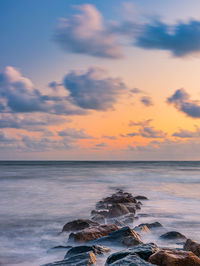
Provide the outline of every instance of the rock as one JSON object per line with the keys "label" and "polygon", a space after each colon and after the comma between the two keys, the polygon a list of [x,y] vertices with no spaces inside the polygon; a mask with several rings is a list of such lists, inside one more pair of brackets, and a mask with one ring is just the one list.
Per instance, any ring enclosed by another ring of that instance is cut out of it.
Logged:
{"label": "rock", "polygon": [[149,243],[147,244],[141,244],[137,246],[129,248],[125,250],[114,253],[110,255],[107,259],[106,264],[109,265],[116,261],[121,259],[127,256],[132,255],[138,255],[141,259],[148,260],[151,255],[159,250],[157,246],[153,243]]}
{"label": "rock", "polygon": [[101,202],[100,200],[96,205],[96,208],[101,209],[103,208],[107,209],[109,204],[114,205],[112,204],[123,203],[137,203],[136,199],[132,196],[132,194],[126,192],[120,191],[117,192],[112,195],[112,196],[104,198]]}
{"label": "rock", "polygon": [[97,226],[100,224],[96,222],[88,219],[78,219],[73,221],[72,221],[65,224],[62,230],[63,231],[78,231],[83,229],[88,228],[92,226]]}
{"label": "rock", "polygon": [[164,239],[165,240],[185,240],[186,238],[184,235],[178,232],[174,231],[169,231],[171,232],[168,232],[160,236],[160,238]]}
{"label": "rock", "polygon": [[161,223],[157,222],[152,222],[154,223],[147,223],[138,225],[141,226],[146,226],[150,229],[158,228],[163,227]]}
{"label": "rock", "polygon": [[108,210],[92,210],[91,213],[91,215],[102,215],[103,217],[107,217],[108,213]]}
{"label": "rock", "polygon": [[92,251],[95,255],[98,255],[106,253],[110,251],[110,249],[109,248],[98,245],[88,246],[84,245],[86,246],[79,246],[73,247],[69,250],[68,251],[65,256],[65,259],[69,257],[74,256],[78,254],[84,253]]}
{"label": "rock", "polygon": [[133,223],[135,218],[133,213],[129,213],[131,214],[125,215],[124,218],[123,216],[121,220],[125,225]]}
{"label": "rock", "polygon": [[96,261],[96,257],[94,253],[92,252],[86,252],[88,253],[79,254],[68,258],[61,261],[58,261],[56,262],[43,265],[44,266],[88,266],[94,264]]}
{"label": "rock", "polygon": [[155,264],[161,266],[200,266],[200,258],[199,258],[191,252],[185,251],[165,249],[163,249],[150,256],[149,261],[150,262],[153,264]]}
{"label": "rock", "polygon": [[105,220],[104,216],[99,214],[95,214],[91,219],[91,220],[99,223],[100,224],[105,224]]}
{"label": "rock", "polygon": [[[72,248],[72,246],[68,246],[58,245],[60,246],[56,246],[51,249],[67,249]],[[1,264],[0,263],[0,265],[1,265]]]}
{"label": "rock", "polygon": [[69,239],[69,240],[73,240],[76,242],[85,242],[97,239],[98,238],[100,238],[109,234],[109,233],[119,229],[119,227],[114,224],[108,224],[106,225],[101,225],[87,228],[77,232],[73,233],[70,234]]}
{"label": "rock", "polygon": [[148,198],[144,196],[139,195],[133,198],[137,199],[135,200],[148,200]]}
{"label": "rock", "polygon": [[187,239],[187,240],[184,246],[184,250],[188,251],[192,251],[195,255],[200,256],[200,244],[195,241],[191,240],[192,239]]}
{"label": "rock", "polygon": [[152,264],[148,262],[147,262],[139,257],[135,254],[133,255],[129,255],[116,261],[111,264],[106,264],[106,266],[108,265],[117,266],[153,266],[153,264]]}
{"label": "rock", "polygon": [[124,203],[125,207],[126,206],[130,213],[131,213],[135,214],[137,207],[136,205],[138,204],[132,203]]}
{"label": "rock", "polygon": [[124,215],[128,213],[129,213],[129,211],[127,207],[123,204],[121,203],[117,203],[119,204],[115,204],[111,206],[109,210],[108,215],[107,217],[110,218],[112,218]]}
{"label": "rock", "polygon": [[109,235],[96,240],[95,243],[99,243],[106,244],[126,246],[128,247],[130,246],[134,246],[142,243],[142,242],[138,234],[127,226],[112,232]]}

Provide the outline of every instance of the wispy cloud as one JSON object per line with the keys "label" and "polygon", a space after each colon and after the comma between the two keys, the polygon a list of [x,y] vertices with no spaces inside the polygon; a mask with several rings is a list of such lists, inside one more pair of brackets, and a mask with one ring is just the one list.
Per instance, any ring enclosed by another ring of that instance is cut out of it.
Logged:
{"label": "wispy cloud", "polygon": [[140,100],[142,104],[148,107],[153,105],[153,101],[152,101],[151,97],[147,96],[143,96],[143,98],[142,96]]}

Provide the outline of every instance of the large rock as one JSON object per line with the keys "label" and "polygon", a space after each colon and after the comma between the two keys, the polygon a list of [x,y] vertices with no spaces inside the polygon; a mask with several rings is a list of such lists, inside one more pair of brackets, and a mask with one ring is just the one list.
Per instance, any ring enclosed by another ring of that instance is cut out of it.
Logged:
{"label": "large rock", "polygon": [[93,226],[98,226],[99,224],[100,223],[87,219],[78,219],[73,221],[72,221],[65,224],[62,230],[63,231],[77,231]]}
{"label": "large rock", "polygon": [[171,232],[168,232],[160,236],[161,239],[166,240],[185,240],[186,238],[184,235],[178,232],[174,231],[169,231]]}
{"label": "large rock", "polygon": [[117,203],[119,204],[113,204],[110,208],[108,214],[107,218],[108,216],[108,218],[112,218],[124,215],[128,213],[129,213],[129,211],[127,207],[123,204],[121,203]]}
{"label": "large rock", "polygon": [[80,254],[73,256],[72,256],[61,261],[58,261],[56,262],[43,265],[44,266],[88,266],[94,264],[96,261],[96,257],[94,253],[92,252],[87,252],[85,253]]}
{"label": "large rock", "polygon": [[124,192],[121,190],[112,195],[112,196],[104,198],[103,200],[98,202],[96,205],[97,209],[106,209],[109,207],[109,203],[111,205],[119,203],[137,203],[137,201],[133,196],[132,194],[125,192]]}
{"label": "large rock", "polygon": [[153,264],[152,264],[148,262],[147,262],[139,257],[135,254],[133,255],[129,255],[112,263],[113,264],[107,264],[105,265],[120,266],[153,266]]}
{"label": "large rock", "polygon": [[95,243],[110,244],[110,245],[125,246],[127,247],[134,246],[141,244],[142,244],[142,242],[138,234],[127,226],[120,229],[110,233],[109,235],[96,240]]}
{"label": "large rock", "polygon": [[68,251],[65,256],[65,259],[69,257],[74,256],[79,254],[88,252],[92,251],[95,255],[100,255],[111,251],[110,250],[109,248],[98,245],[94,245],[90,246],[85,245],[83,246],[79,246],[73,247],[70,249]]}
{"label": "large rock", "polygon": [[137,227],[141,227],[140,228],[144,226],[146,226],[150,229],[155,229],[163,227],[161,223],[157,222],[152,222],[154,223],[143,223],[137,226]]}
{"label": "large rock", "polygon": [[107,259],[106,264],[109,265],[125,257],[130,255],[134,255],[137,254],[141,259],[148,260],[151,255],[159,250],[157,246],[153,243],[150,243],[146,244],[141,244],[137,246],[129,248],[125,250],[114,253],[110,255]]}
{"label": "large rock", "polygon": [[79,242],[81,243],[86,242],[100,238],[109,234],[109,233],[119,229],[119,227],[114,224],[109,224],[105,225],[101,225],[87,228],[80,231],[74,232],[76,233],[71,233],[69,237],[69,240],[74,240],[75,242]]}
{"label": "large rock", "polygon": [[153,264],[155,264],[161,266],[200,266],[200,258],[199,258],[191,252],[185,251],[173,250],[167,249],[163,249],[150,256],[149,261],[150,262]]}
{"label": "large rock", "polygon": [[192,251],[195,255],[200,256],[200,244],[195,241],[191,240],[192,239],[187,239],[187,240],[184,246],[184,250],[188,251]]}

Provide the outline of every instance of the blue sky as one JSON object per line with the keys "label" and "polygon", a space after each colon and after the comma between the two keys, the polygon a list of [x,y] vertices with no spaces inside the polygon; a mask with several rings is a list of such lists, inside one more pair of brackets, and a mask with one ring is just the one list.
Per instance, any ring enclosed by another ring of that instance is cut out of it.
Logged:
{"label": "blue sky", "polygon": [[26,158],[69,159],[167,159],[172,157],[170,153],[173,152],[173,159],[200,159],[198,152],[193,153],[195,147],[200,147],[200,103],[199,75],[200,61],[200,0],[170,0],[166,1],[154,0],[131,0],[127,1],[117,0],[86,1],[70,0],[0,0],[0,31],[1,35],[0,48],[0,146],[4,152],[0,155],[0,159]]}

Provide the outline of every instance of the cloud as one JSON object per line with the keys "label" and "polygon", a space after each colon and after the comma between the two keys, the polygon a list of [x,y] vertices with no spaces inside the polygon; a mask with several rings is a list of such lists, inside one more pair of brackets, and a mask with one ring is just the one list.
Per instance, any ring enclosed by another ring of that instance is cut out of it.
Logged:
{"label": "cloud", "polygon": [[75,8],[80,12],[68,18],[62,18],[56,30],[55,35],[55,41],[61,46],[64,51],[90,55],[93,56],[115,59],[123,57],[121,52],[120,48],[116,40],[116,34],[108,29],[104,25],[103,18],[101,14],[94,5],[88,4],[80,5]]}
{"label": "cloud", "polygon": [[183,89],[178,89],[180,90],[176,90],[174,94],[170,97],[167,100],[168,103],[174,105],[176,109],[184,113],[188,116],[194,118],[200,118],[200,105],[198,101],[196,101],[190,100],[190,95]]}
{"label": "cloud", "polygon": [[114,140],[118,138],[116,136],[112,136],[102,135],[102,138],[104,138],[112,140]]}
{"label": "cloud", "polygon": [[82,115],[87,113],[86,111],[70,103],[67,99],[60,96],[56,97],[55,96],[47,95],[42,94],[39,90],[35,88],[31,80],[23,76],[17,69],[13,67],[7,66],[4,71],[0,73],[0,112],[9,113],[29,113],[38,112],[55,114],[78,115]]}
{"label": "cloud", "polygon": [[140,32],[135,39],[134,44],[140,48],[151,49],[167,50],[171,52],[175,57],[181,57],[195,53],[200,52],[200,21],[196,20],[191,20],[187,23],[179,22],[174,25],[169,25],[164,23],[160,21],[156,21],[146,24],[141,27]]}
{"label": "cloud", "polygon": [[161,130],[157,130],[153,127],[148,126],[144,126],[144,127],[139,129],[139,132],[142,137],[149,138],[165,138],[167,134],[165,133]]}
{"label": "cloud", "polygon": [[64,137],[68,137],[74,139],[93,139],[93,137],[85,133],[85,131],[83,129],[79,130],[72,128],[68,128],[64,130],[58,132],[58,135]]}
{"label": "cloud", "polygon": [[196,127],[195,131],[193,131],[181,129],[177,132],[176,132],[171,136],[182,138],[199,138],[200,136],[200,128],[198,126],[194,126]]}
{"label": "cloud", "polygon": [[129,123],[129,126],[142,126],[143,127],[149,125],[151,121],[152,123],[153,119],[147,119],[147,120],[135,122],[131,120]]}
{"label": "cloud", "polygon": [[92,67],[88,71],[84,73],[74,72],[74,71],[66,75],[64,79],[64,84],[66,88],[69,92],[69,99],[72,104],[84,109],[90,109],[96,110],[105,111],[109,109],[112,109],[119,96],[127,89],[126,85],[118,78],[114,78],[108,77],[106,71],[100,68]]}
{"label": "cloud", "polygon": [[134,94],[139,94],[144,92],[140,89],[138,88],[134,88],[129,91]]}
{"label": "cloud", "polygon": [[4,114],[0,114],[0,128],[8,128],[21,129],[25,129],[31,131],[43,131],[46,126],[53,125],[57,125],[68,122],[72,121],[68,118],[59,117],[55,115],[41,114],[35,114],[33,117],[32,114],[25,114],[27,115],[21,114],[16,114],[10,113],[12,114],[2,113]]}
{"label": "cloud", "polygon": [[125,138],[126,137],[134,137],[139,135],[139,133],[135,132],[131,132],[133,133],[121,134],[120,135],[120,136]]}
{"label": "cloud", "polygon": [[152,99],[148,96],[143,96],[140,100],[142,104],[148,107],[153,105]]}

